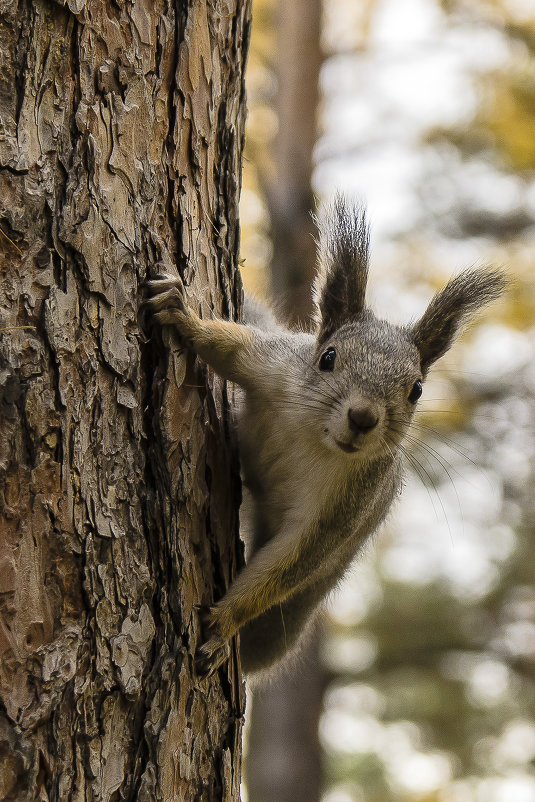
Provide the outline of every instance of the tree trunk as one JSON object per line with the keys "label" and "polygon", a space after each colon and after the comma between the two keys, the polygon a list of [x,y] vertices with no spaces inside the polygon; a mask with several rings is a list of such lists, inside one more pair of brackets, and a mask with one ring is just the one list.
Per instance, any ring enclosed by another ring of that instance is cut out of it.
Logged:
{"label": "tree trunk", "polygon": [[238,315],[242,288],[238,276],[238,203],[244,118],[243,70],[249,31],[249,0],[169,2],[90,0],[0,2],[0,612],[0,800],[226,800],[239,800],[243,690],[236,650],[229,664],[207,683],[195,679],[192,659],[201,635],[195,605],[205,605],[223,593],[242,556],[237,544],[238,465],[229,435],[229,407],[225,383],[187,355],[168,331],[145,343],[136,323],[140,284],[155,263],[182,272],[191,298],[203,314]]}
{"label": "tree trunk", "polygon": [[320,43],[322,0],[279,0],[277,26],[277,72],[278,82],[277,105],[278,128],[273,155],[275,180],[267,187],[268,203],[272,226],[273,254],[271,265],[273,295],[288,321],[304,323],[309,319],[312,309],[310,288],[315,275],[315,228],[311,214],[314,209],[313,195],[311,185],[313,166],[313,151],[317,136],[317,122],[319,91],[318,80],[322,57]]}
{"label": "tree trunk", "polygon": [[282,675],[267,686],[253,691],[246,766],[247,788],[250,802],[319,802],[321,796],[322,778],[322,759],[318,728],[322,708],[325,679],[320,660],[320,632],[319,627],[301,651],[298,665],[292,669],[292,673]]}

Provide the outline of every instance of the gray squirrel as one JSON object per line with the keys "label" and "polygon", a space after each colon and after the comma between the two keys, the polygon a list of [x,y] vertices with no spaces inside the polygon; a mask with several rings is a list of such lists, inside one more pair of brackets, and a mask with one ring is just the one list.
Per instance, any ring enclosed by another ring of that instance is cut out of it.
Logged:
{"label": "gray squirrel", "polygon": [[402,486],[402,459],[400,445],[409,427],[430,366],[448,350],[456,334],[486,304],[500,296],[508,283],[503,271],[486,267],[467,270],[451,280],[432,300],[421,318],[414,325],[398,326],[377,318],[365,303],[369,255],[369,233],[363,209],[338,196],[319,220],[318,271],[314,288],[315,316],[313,333],[290,331],[276,321],[270,312],[246,299],[246,324],[201,319],[188,305],[185,289],[179,275],[161,274],[147,285],[147,304],[160,324],[173,325],[190,348],[224,378],[243,389],[238,431],[243,478],[252,500],[252,529],[247,563],[221,599],[205,613],[206,639],[197,651],[196,664],[200,676],[210,675],[228,658],[230,639],[239,631],[242,666],[246,674],[260,673],[294,650],[314,611],[340,580],[357,552],[383,521]]}

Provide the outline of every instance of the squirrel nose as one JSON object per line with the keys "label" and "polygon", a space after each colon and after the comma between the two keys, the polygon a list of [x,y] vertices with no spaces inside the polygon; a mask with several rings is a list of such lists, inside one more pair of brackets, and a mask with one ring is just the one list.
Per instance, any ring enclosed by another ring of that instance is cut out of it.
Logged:
{"label": "squirrel nose", "polygon": [[362,409],[348,409],[348,418],[350,430],[356,434],[366,433],[372,430],[378,423],[378,417],[370,408],[366,408]]}

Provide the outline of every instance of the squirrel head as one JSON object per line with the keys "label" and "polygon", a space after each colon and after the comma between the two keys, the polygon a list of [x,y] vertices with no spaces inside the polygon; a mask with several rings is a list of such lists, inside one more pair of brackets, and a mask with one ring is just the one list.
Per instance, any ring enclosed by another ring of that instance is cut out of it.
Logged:
{"label": "squirrel head", "polygon": [[422,317],[413,325],[397,326],[377,318],[367,306],[365,300],[369,260],[369,233],[364,210],[359,206],[351,205],[339,194],[319,220],[319,268],[314,290],[317,344],[310,390],[324,396],[323,442],[327,447],[366,459],[382,454],[393,453],[408,428],[430,366],[448,350],[456,336],[482,307],[499,296],[508,284],[505,274],[499,270],[485,267],[468,270],[455,277],[433,297]]}

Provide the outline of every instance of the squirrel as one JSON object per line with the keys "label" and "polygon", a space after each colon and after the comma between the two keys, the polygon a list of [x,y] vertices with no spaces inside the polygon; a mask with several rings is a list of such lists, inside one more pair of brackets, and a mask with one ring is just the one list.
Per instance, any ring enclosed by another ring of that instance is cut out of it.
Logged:
{"label": "squirrel", "polygon": [[147,305],[159,323],[176,327],[184,343],[221,376],[242,388],[243,399],[237,425],[243,479],[252,501],[252,529],[246,564],[222,598],[205,612],[206,637],[196,654],[196,669],[202,677],[212,674],[229,656],[229,642],[239,631],[242,668],[247,675],[262,673],[294,650],[321,602],[339,582],[358,551],[385,518],[402,485],[402,441],[409,428],[430,367],[448,350],[456,335],[484,305],[497,298],[508,285],[502,270],[483,266],[463,271],[434,295],[422,317],[411,325],[397,326],[377,317],[365,303],[369,258],[369,232],[364,209],[339,195],[319,219],[318,270],[313,290],[315,309],[313,332],[291,331],[278,323],[271,312],[245,296],[245,325],[218,319],[203,320],[189,307],[183,282],[178,275],[163,272],[147,284]]}

